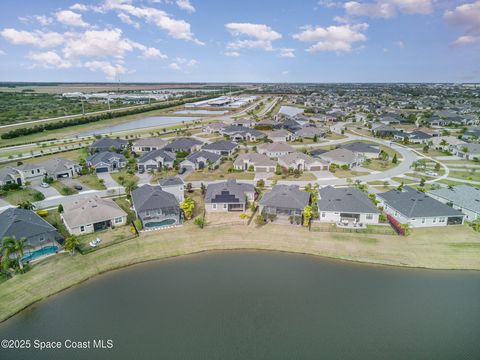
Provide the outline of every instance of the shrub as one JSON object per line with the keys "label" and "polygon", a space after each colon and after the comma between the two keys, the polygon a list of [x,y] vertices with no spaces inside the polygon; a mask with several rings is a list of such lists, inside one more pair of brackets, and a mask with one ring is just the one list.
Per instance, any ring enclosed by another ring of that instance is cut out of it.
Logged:
{"label": "shrub", "polygon": [[44,217],[48,216],[49,213],[48,210],[39,210],[35,213],[38,213],[36,214],[42,217]]}
{"label": "shrub", "polygon": [[199,228],[203,229],[204,225],[204,219],[201,217],[197,217],[196,219],[195,217],[194,224],[198,226],[199,226]]}

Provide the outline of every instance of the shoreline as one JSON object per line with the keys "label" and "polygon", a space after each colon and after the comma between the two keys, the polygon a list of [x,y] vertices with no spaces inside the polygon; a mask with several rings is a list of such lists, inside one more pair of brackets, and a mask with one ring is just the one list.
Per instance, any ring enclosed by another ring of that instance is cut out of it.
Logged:
{"label": "shoreline", "polygon": [[[59,254],[40,261],[26,274],[16,276],[0,285],[0,323],[5,321],[36,303],[89,280],[99,275],[138,264],[212,252],[233,251],[270,251],[317,257],[321,260],[348,262],[362,266],[386,266],[390,267],[422,270],[461,271],[480,271],[480,248],[466,251],[476,259],[473,263],[446,263],[441,257],[431,262],[419,260],[414,248],[410,254],[418,261],[409,262],[387,258],[381,251],[364,254],[352,252],[343,246],[344,241],[360,242],[364,239],[379,238],[383,241],[401,241],[405,239],[397,236],[362,234],[346,234],[349,240],[335,238],[331,233],[312,233],[300,228],[287,229],[272,224],[260,229],[246,226],[232,226],[198,229],[192,225],[185,225],[178,228],[157,231],[144,234],[137,238],[103,248],[86,255]],[[325,245],[330,245],[331,241],[339,241],[342,246],[332,251]],[[432,259],[431,249],[427,249],[425,259]],[[377,246],[364,242],[361,249],[371,246]],[[200,234],[208,235],[206,239],[201,239]],[[251,235],[256,233],[260,234],[260,238]]]}

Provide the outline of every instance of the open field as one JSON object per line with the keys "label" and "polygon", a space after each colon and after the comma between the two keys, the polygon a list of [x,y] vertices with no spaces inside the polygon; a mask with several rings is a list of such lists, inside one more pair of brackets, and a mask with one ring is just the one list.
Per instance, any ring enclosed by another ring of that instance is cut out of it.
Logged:
{"label": "open field", "polygon": [[261,228],[253,226],[229,226],[207,227],[202,230],[190,223],[178,228],[142,233],[140,237],[118,243],[85,255],[71,256],[67,254],[61,254],[46,259],[33,266],[32,270],[0,284],[0,321],[4,320],[33,303],[104,272],[141,262],[214,250],[246,249],[271,250],[315,255],[367,263],[438,269],[471,269],[480,270],[480,236],[467,226],[455,226],[414,230],[412,236],[402,237],[389,235],[310,232],[306,229],[294,226],[274,225],[267,225]]}

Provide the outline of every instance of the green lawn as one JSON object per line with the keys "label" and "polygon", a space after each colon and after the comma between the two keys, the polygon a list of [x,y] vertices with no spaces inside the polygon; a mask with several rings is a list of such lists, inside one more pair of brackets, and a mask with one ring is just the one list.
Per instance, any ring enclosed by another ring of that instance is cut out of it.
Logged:
{"label": "green lawn", "polygon": [[418,182],[420,181],[416,181],[405,178],[399,177],[393,177],[392,180],[398,182],[398,183],[402,183],[402,182],[406,185],[413,184]]}
{"label": "green lawn", "polygon": [[454,178],[462,179],[465,180],[469,180],[473,181],[480,182],[480,169],[471,169],[473,170],[465,171],[450,171],[449,176],[449,177]]}
{"label": "green lawn", "polygon": [[317,178],[313,173],[309,172],[304,172],[299,175],[300,176],[290,175],[272,175],[274,176],[268,178],[268,180],[273,180],[298,181],[315,181],[318,179]]}
{"label": "green lawn", "polygon": [[338,178],[349,178],[361,176],[370,174],[368,173],[370,172],[366,172],[350,170],[336,169],[334,173],[332,174]]}
{"label": "green lawn", "polygon": [[8,202],[14,205],[17,205],[21,203],[26,201],[31,202],[41,201],[45,198],[43,194],[35,189],[27,188],[28,189],[23,189],[12,191],[7,192],[3,198]]}
{"label": "green lawn", "polygon": [[127,171],[123,170],[122,171],[116,172],[110,174],[114,181],[123,186],[129,182],[138,183],[139,179],[135,174],[129,174]]}
{"label": "green lawn", "polygon": [[55,209],[53,210],[48,210],[48,214],[45,218],[45,220],[58,229],[61,234],[65,237],[69,236],[68,232],[60,216],[59,212]]}
{"label": "green lawn", "polygon": [[86,175],[83,175],[75,179],[77,180],[89,188],[95,190],[104,190],[107,188],[106,187],[95,174],[90,174]]}
{"label": "green lawn", "polygon": [[60,194],[66,196],[76,194],[79,192],[77,190],[71,187],[67,186],[61,182],[59,181],[54,181],[50,186],[54,187]]}

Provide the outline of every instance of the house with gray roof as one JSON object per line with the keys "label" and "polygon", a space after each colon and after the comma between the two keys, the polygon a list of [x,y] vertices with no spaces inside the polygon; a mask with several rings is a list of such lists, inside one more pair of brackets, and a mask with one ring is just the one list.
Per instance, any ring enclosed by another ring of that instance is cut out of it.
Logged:
{"label": "house with gray roof", "polygon": [[427,195],[441,202],[461,211],[465,215],[468,221],[474,221],[480,217],[480,188],[461,184],[450,188],[441,188],[427,192]]}
{"label": "house with gray roof", "polygon": [[255,189],[252,184],[242,183],[237,183],[235,179],[233,179],[218,183],[211,183],[208,185],[205,197],[205,210],[208,212],[227,212],[238,211],[242,212],[247,210],[248,202],[254,201],[255,197]]}
{"label": "house with gray roof", "polygon": [[478,143],[469,143],[465,144],[457,145],[455,149],[455,155],[468,160],[480,159],[480,144]]}
{"label": "house with gray roof", "polygon": [[259,212],[268,217],[273,216],[283,220],[288,219],[292,219],[292,217],[301,218],[305,207],[310,204],[310,193],[300,190],[297,185],[275,185],[270,191],[264,194],[259,203]]}
{"label": "house with gray roof", "polygon": [[225,140],[219,140],[206,145],[202,148],[203,150],[214,153],[218,155],[225,156],[230,156],[235,152],[239,145],[231,141]]}
{"label": "house with gray roof", "polygon": [[460,211],[449,206],[409,186],[404,186],[401,190],[395,189],[382,193],[376,195],[380,206],[382,206],[386,214],[390,215],[402,224],[407,224],[413,227],[430,227],[463,224],[465,215]]}
{"label": "house with gray roof", "polygon": [[276,167],[277,163],[276,161],[272,160],[267,156],[263,154],[254,153],[250,152],[251,153],[240,154],[234,162],[234,168],[237,170],[242,170],[246,171],[252,168],[256,172],[275,172]]}
{"label": "house with gray roof", "polygon": [[278,158],[278,164],[286,169],[292,169],[302,171],[319,171],[328,169],[328,163],[321,159],[312,157],[306,154],[299,152],[293,152],[286,155],[282,156]]}
{"label": "house with gray roof", "polygon": [[215,123],[209,123],[205,125],[202,127],[202,131],[207,133],[212,134],[220,132],[223,128],[227,127],[227,125],[223,123],[213,122]]}
{"label": "house with gray roof", "polygon": [[45,176],[46,171],[42,164],[27,164],[29,163],[14,167],[20,174],[22,178],[22,184],[26,184],[28,182],[32,184],[40,184],[43,180]]}
{"label": "house with gray roof", "polygon": [[365,159],[362,154],[358,154],[350,150],[342,148],[336,148],[338,149],[331,150],[319,155],[319,158],[323,159],[329,164],[333,163],[340,166],[348,166],[349,168],[361,165]]}
{"label": "house with gray roof", "polygon": [[229,136],[231,140],[236,141],[251,141],[253,142],[258,141],[266,137],[266,134],[260,131],[250,128],[243,126],[230,125],[222,129],[219,133]]}
{"label": "house with gray roof", "polygon": [[169,177],[163,178],[158,181],[158,183],[163,191],[173,194],[179,203],[183,202],[184,200],[185,183],[184,182],[180,177],[176,176],[172,177]]}
{"label": "house with gray roof", "polygon": [[182,219],[182,213],[177,198],[171,193],[162,190],[160,186],[153,186],[146,184],[132,191],[132,198],[133,208],[137,216],[142,222],[144,229],[151,229],[180,224]]}
{"label": "house with gray roof", "polygon": [[13,167],[9,166],[5,166],[5,167],[0,168],[0,186],[11,184],[23,185],[24,184],[23,179],[21,174],[18,170]]}
{"label": "house with gray roof", "polygon": [[142,138],[144,139],[139,139],[132,143],[132,151],[137,154],[141,154],[156,150],[163,149],[163,147],[167,145],[169,141],[159,138]]}
{"label": "house with gray roof", "polygon": [[191,153],[200,150],[200,149],[203,144],[203,142],[193,138],[189,138],[185,137],[183,138],[179,138],[166,145],[163,149],[167,151],[174,152],[184,152]]}
{"label": "house with gray roof", "polygon": [[293,141],[298,137],[293,133],[284,129],[279,129],[281,130],[276,130],[271,132],[268,134],[268,138],[272,140],[274,142],[282,142],[284,143],[288,141]]}
{"label": "house with gray roof", "polygon": [[268,157],[273,158],[278,158],[278,157],[287,155],[290,153],[294,152],[296,150],[290,145],[285,143],[279,142],[275,142],[273,143],[266,143],[258,145],[257,148],[258,153],[267,155]]}
{"label": "house with gray roof", "polygon": [[9,236],[15,237],[17,239],[25,238],[28,245],[33,248],[32,250],[46,246],[58,246],[58,244],[63,242],[63,237],[57,230],[57,229],[33,211],[19,208],[10,208],[0,213],[0,246],[1,248],[3,238]]}
{"label": "house with gray roof", "polygon": [[346,188],[335,188],[330,186],[319,189],[319,195],[317,203],[319,212],[319,222],[339,222],[353,224],[378,224],[379,220],[379,211],[375,205],[366,194],[357,189],[352,187]]}
{"label": "house with gray roof", "polygon": [[385,124],[379,123],[380,124],[376,124],[372,125],[372,129],[371,130],[374,135],[380,137],[390,137],[394,135],[394,134],[398,132],[398,130],[390,126]]}
{"label": "house with gray roof", "polygon": [[164,167],[171,168],[173,167],[176,157],[175,153],[166,151],[162,149],[158,149],[146,153],[137,159],[138,169],[140,173],[158,170],[159,169],[163,169]]}
{"label": "house with gray roof", "polygon": [[319,138],[324,137],[326,133],[325,129],[319,127],[309,126],[305,126],[295,131],[295,135],[298,137],[303,138],[313,138],[316,136]]}
{"label": "house with gray roof", "polygon": [[358,154],[359,154],[366,158],[371,159],[375,159],[379,157],[380,153],[380,149],[379,145],[364,142],[358,141],[339,146],[341,147],[340,148],[346,149]]}
{"label": "house with gray roof", "polygon": [[83,198],[79,198],[67,203],[63,204],[63,212],[61,216],[67,230],[71,234],[80,235],[108,229],[117,226],[125,225],[127,221],[127,213],[123,210],[111,199],[104,199],[97,196]]}
{"label": "house with gray roof", "polygon": [[108,172],[112,172],[120,169],[125,167],[127,163],[127,160],[123,154],[112,152],[99,152],[88,156],[86,161],[88,166],[94,169],[96,173]]}
{"label": "house with gray roof", "polygon": [[97,140],[90,145],[90,148],[95,152],[120,151],[122,151],[127,148],[128,144],[127,140],[112,138],[102,138]]}
{"label": "house with gray roof", "polygon": [[208,167],[214,167],[220,164],[221,160],[221,155],[211,152],[205,150],[201,150],[191,154],[184,159],[179,165],[184,168],[188,168],[197,170],[202,169]]}
{"label": "house with gray roof", "polygon": [[72,178],[77,175],[81,172],[81,166],[77,163],[71,160],[60,158],[53,158],[43,162],[40,164],[45,170],[46,175],[55,179],[64,178]]}

